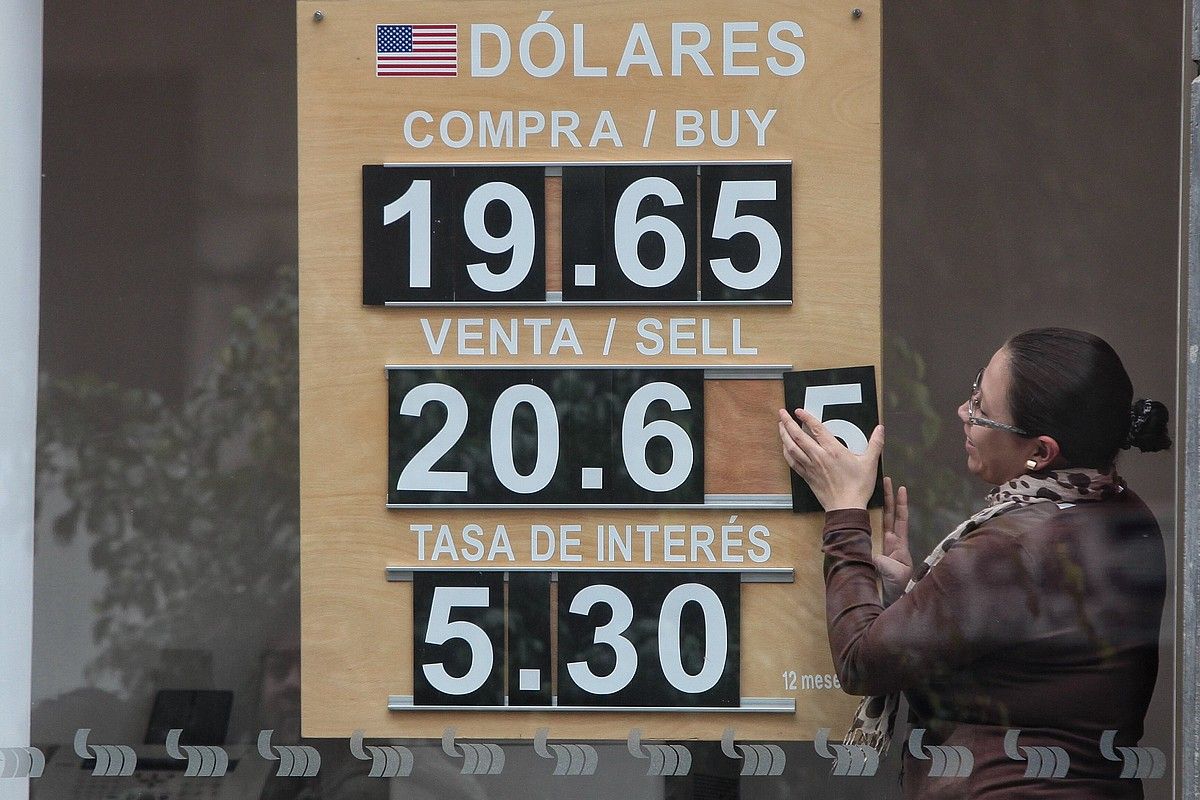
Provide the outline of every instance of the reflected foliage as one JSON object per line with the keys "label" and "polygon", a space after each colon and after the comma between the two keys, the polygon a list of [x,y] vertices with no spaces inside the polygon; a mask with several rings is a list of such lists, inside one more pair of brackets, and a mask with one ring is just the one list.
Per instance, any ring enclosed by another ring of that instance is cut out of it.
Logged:
{"label": "reflected foliage", "polygon": [[885,364],[882,401],[888,433],[884,462],[885,473],[893,476],[897,486],[907,485],[910,508],[910,550],[919,561],[951,530],[981,506],[981,485],[973,482],[964,468],[952,469],[938,463],[937,452],[942,444],[944,426],[954,410],[935,407],[927,380],[925,358],[902,337],[893,333],[885,335]]}
{"label": "reflected foliage", "polygon": [[43,378],[39,397],[38,456],[39,498],[62,493],[66,504],[42,502],[38,521],[50,521],[60,542],[89,536],[91,564],[107,579],[95,603],[94,637],[101,651],[88,676],[115,675],[127,692],[153,689],[161,652],[168,648],[218,648],[256,633],[255,621],[278,618],[283,606],[294,606],[298,590],[298,413],[296,272],[292,268],[281,270],[262,305],[233,311],[231,334],[206,371],[178,405],[168,404],[158,394],[85,377]]}

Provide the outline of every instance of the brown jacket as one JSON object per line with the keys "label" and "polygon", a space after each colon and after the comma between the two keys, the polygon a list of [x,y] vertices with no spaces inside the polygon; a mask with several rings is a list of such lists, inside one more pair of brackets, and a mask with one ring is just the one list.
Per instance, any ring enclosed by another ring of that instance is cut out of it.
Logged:
{"label": "brown jacket", "polygon": [[[1039,503],[997,516],[961,539],[913,590],[885,609],[880,602],[870,545],[870,524],[866,511],[849,509],[828,512],[823,536],[829,639],[840,682],[852,694],[879,694],[903,691],[909,702],[911,727],[924,729],[920,761],[909,752],[906,726],[897,724],[892,746],[904,749],[904,796],[926,798],[1141,798],[1141,780],[1120,777],[1124,763],[1103,757],[1100,740],[1106,730],[1116,730],[1115,748],[1137,746],[1156,677],[1159,627],[1165,591],[1165,562],[1161,532],[1152,514],[1133,492],[1126,490],[1113,499],[1061,508],[1054,503]],[[970,750],[974,763],[969,777],[931,777],[930,746],[957,746]],[[1050,770],[1050,760],[1061,768],[1063,751],[1070,759],[1065,778],[1025,777],[1027,771]],[[1005,737],[1011,729],[1020,731],[1006,749]]]}

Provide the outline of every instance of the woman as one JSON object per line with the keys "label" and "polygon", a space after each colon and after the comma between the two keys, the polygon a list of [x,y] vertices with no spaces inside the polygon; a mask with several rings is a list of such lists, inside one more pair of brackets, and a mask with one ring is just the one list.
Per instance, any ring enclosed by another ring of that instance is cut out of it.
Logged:
{"label": "woman", "polygon": [[[1164,597],[1165,571],[1161,532],[1150,510],[1117,476],[1114,463],[1120,448],[1159,450],[1169,447],[1166,409],[1156,401],[1133,401],[1130,380],[1112,347],[1089,333],[1053,328],[1028,331],[1010,339],[978,374],[968,399],[957,411],[964,428],[967,469],[994,487],[984,508],[951,532],[915,570],[907,550],[907,493],[886,480],[882,555],[872,557],[867,502],[872,492],[883,442],[883,427],[875,429],[864,455],[853,455],[808,412],[779,413],[785,460],[809,484],[827,512],[823,538],[829,639],[839,679],[849,693],[865,696],[846,741],[887,750],[900,692],[907,696],[912,727],[924,730],[920,742],[903,740],[905,797],[998,798],[1002,797],[1141,798],[1141,780],[1120,778],[1123,764],[1105,757],[1137,745],[1157,672],[1158,630]],[[967,777],[930,777],[930,746],[964,746],[974,758]]]}

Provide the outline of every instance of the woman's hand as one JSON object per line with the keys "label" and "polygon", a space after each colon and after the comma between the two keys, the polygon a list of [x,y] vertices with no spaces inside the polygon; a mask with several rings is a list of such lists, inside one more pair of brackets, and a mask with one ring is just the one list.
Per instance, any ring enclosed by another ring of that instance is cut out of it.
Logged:
{"label": "woman's hand", "polygon": [[884,442],[883,426],[877,426],[872,433],[865,453],[857,456],[844,446],[816,417],[802,409],[796,409],[794,420],[781,408],[779,428],[785,459],[791,468],[805,480],[818,500],[826,510],[849,508],[865,508],[874,490],[879,460]]}
{"label": "woman's hand", "polygon": [[901,486],[893,496],[893,483],[890,477],[884,477],[883,547],[881,555],[874,555],[873,560],[882,578],[884,606],[889,605],[902,595],[912,574],[912,559],[908,547],[908,500],[906,487]]}

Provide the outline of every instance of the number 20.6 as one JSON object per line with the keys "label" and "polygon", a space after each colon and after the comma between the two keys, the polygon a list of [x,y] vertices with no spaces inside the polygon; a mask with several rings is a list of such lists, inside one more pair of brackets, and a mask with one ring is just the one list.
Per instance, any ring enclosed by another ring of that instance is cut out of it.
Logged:
{"label": "number 20.6", "polygon": [[[702,300],[787,300],[791,298],[791,178],[788,164],[628,167],[565,167],[562,179],[562,293],[566,301],[681,300]],[[368,304],[471,301],[545,301],[545,180],[543,167],[476,168],[386,167],[364,165],[364,302]],[[697,238],[701,271],[697,275]]]}
{"label": "number 20.6", "polygon": [[703,502],[703,375],[697,370],[434,370],[399,368],[389,371],[390,416],[389,421],[389,503],[517,504],[553,502],[599,504],[652,501]]}

